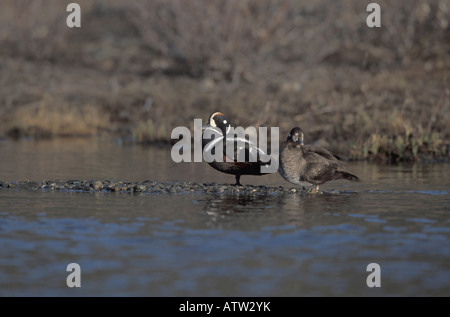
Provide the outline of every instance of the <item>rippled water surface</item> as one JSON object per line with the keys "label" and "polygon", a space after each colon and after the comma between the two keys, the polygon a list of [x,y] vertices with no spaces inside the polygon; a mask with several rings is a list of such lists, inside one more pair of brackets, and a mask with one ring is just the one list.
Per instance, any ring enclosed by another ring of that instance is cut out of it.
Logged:
{"label": "rippled water surface", "polygon": [[[347,163],[348,169],[363,180],[358,184],[341,181],[331,182],[321,187],[326,193],[318,195],[296,194],[259,196],[220,195],[200,193],[178,194],[134,194],[99,192],[93,193],[6,189],[0,189],[0,296],[7,296],[267,296],[419,296],[450,296],[450,166],[446,164],[384,166],[367,163]],[[31,180],[106,179],[136,181],[181,181],[233,183],[235,177],[217,172],[205,163],[172,163],[168,147],[123,146],[107,142],[87,140],[0,142],[0,181]],[[296,188],[277,174],[260,177],[242,176],[242,184],[261,184]],[[81,288],[69,288],[66,283],[68,263],[78,263],[81,268]],[[368,288],[366,281],[370,273],[365,270],[370,263],[378,263],[381,269],[381,287]]]}

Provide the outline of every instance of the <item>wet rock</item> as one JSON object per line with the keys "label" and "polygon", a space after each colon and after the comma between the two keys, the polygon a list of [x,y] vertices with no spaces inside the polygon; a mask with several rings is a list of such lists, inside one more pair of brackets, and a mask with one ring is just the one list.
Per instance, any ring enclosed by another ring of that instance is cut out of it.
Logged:
{"label": "wet rock", "polygon": [[93,184],[93,189],[97,191],[99,191],[103,189],[103,183],[100,181],[95,181]]}
{"label": "wet rock", "polygon": [[9,188],[17,188],[17,183],[15,182],[8,182],[6,187]]}
{"label": "wet rock", "polygon": [[224,195],[259,195],[294,194],[305,193],[305,190],[298,188],[272,187],[264,185],[254,186],[252,185],[238,186],[224,184],[208,183],[176,182],[171,183],[167,182],[160,182],[147,180],[143,182],[132,182],[120,180],[119,181],[107,180],[78,180],[56,181],[47,180],[42,182],[26,181],[12,181],[10,182],[0,181],[0,189],[15,188],[22,189],[66,191],[96,192],[107,191],[121,193],[142,193],[165,194],[194,193],[204,193]]}
{"label": "wet rock", "polygon": [[136,187],[136,191],[145,192],[147,190],[147,186],[142,184],[138,184]]}

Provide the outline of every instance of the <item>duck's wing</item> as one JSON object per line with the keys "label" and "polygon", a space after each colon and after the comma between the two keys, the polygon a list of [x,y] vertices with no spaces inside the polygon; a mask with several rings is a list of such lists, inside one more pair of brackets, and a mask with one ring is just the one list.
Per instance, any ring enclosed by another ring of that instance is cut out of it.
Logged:
{"label": "duck's wing", "polygon": [[340,156],[336,155],[325,149],[324,148],[312,145],[302,145],[302,146],[304,153],[314,153],[323,157],[327,159],[328,160],[334,161],[338,160],[342,160],[342,158]]}
{"label": "duck's wing", "polygon": [[306,161],[304,172],[302,176],[303,180],[307,181],[314,184],[319,184],[323,183],[328,180],[331,180],[336,171],[339,167],[338,160],[329,152],[323,148],[319,148],[319,150],[303,151],[303,157]]}

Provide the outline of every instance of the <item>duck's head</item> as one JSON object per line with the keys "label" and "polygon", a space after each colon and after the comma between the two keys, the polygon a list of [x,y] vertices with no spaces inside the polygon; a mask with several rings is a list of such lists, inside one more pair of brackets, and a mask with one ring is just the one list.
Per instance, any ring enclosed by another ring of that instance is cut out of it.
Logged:
{"label": "duck's head", "polygon": [[298,127],[296,127],[292,129],[288,135],[287,139],[287,143],[293,143],[301,145],[305,144],[304,143],[304,135],[302,129]]}
{"label": "duck's head", "polygon": [[217,128],[221,130],[224,135],[226,135],[228,131],[231,126],[230,121],[226,118],[224,114],[220,112],[214,112],[214,113],[210,115],[207,125],[203,128],[210,126],[209,127]]}

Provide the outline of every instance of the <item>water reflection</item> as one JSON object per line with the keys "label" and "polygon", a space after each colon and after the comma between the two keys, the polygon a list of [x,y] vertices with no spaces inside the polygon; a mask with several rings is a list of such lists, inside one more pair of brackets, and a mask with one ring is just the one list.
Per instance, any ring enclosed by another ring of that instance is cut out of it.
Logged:
{"label": "water reflection", "polygon": [[275,226],[294,226],[297,228],[308,228],[312,225],[317,224],[317,218],[322,218],[326,215],[340,214],[341,216],[352,212],[352,200],[354,204],[358,199],[356,194],[346,194],[342,195],[332,194],[314,195],[294,194],[263,195],[220,195],[212,197],[201,202],[205,211],[211,218],[212,222],[221,225],[225,222],[230,222],[241,221],[245,217],[252,219],[252,223],[256,229],[266,225]]}

